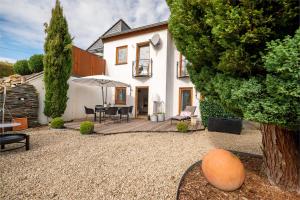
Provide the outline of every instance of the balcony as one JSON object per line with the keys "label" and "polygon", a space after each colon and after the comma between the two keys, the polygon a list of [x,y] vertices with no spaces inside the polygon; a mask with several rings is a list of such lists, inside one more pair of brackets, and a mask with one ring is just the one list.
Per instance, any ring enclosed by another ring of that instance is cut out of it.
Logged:
{"label": "balcony", "polygon": [[188,78],[189,76],[187,69],[187,67],[188,61],[184,59],[185,60],[181,60],[181,64],[180,62],[177,62],[177,78]]}
{"label": "balcony", "polygon": [[135,77],[152,77],[152,59],[138,59],[140,60],[133,61],[132,64],[132,76]]}

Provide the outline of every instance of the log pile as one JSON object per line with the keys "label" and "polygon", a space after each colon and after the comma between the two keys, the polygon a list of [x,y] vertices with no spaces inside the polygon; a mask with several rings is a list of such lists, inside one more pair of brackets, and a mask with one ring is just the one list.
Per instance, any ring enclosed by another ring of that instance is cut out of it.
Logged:
{"label": "log pile", "polygon": [[9,87],[14,87],[16,86],[24,83],[26,79],[22,76],[17,74],[13,74],[15,75],[12,75],[6,78],[0,79],[0,92],[4,92],[3,91],[4,86]]}

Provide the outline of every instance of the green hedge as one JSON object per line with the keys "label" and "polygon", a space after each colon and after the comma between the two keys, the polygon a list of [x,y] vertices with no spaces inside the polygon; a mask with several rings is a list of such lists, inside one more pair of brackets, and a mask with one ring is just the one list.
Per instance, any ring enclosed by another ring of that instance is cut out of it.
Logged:
{"label": "green hedge", "polygon": [[64,128],[64,122],[62,118],[60,117],[56,117],[58,118],[54,118],[51,122],[51,128],[58,129]]}
{"label": "green hedge", "polygon": [[29,60],[28,62],[29,68],[32,73],[35,73],[43,71],[43,55],[41,54],[34,54],[36,55],[32,55]]}
{"label": "green hedge", "polygon": [[208,120],[210,117],[227,118],[237,118],[234,114],[224,109],[224,107],[217,102],[206,98],[205,99],[200,101],[200,110],[202,122],[203,126],[206,127],[208,126]]}
{"label": "green hedge", "polygon": [[31,74],[31,72],[29,68],[28,61],[26,60],[18,60],[13,66],[13,68],[14,72],[20,75],[26,75]]}
{"label": "green hedge", "polygon": [[93,133],[94,129],[94,125],[93,123],[89,121],[84,121],[86,122],[82,122],[80,125],[80,133],[83,134],[89,134]]}

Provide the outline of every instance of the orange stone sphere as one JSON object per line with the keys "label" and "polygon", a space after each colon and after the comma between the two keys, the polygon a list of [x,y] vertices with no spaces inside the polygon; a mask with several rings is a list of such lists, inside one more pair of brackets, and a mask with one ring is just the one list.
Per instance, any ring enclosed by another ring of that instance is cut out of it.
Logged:
{"label": "orange stone sphere", "polygon": [[208,182],[217,188],[226,191],[232,191],[240,188],[243,183],[245,179],[245,170],[243,165],[239,158],[234,155],[230,152],[222,149],[215,149],[208,152],[204,157],[202,161],[202,170],[204,175]]}

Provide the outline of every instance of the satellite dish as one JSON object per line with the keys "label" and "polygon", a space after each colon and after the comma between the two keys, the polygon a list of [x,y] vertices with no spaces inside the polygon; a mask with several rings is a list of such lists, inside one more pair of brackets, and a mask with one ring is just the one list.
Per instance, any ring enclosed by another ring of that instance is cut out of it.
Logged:
{"label": "satellite dish", "polygon": [[150,40],[151,43],[155,48],[159,47],[160,43],[160,38],[159,34],[154,34]]}

